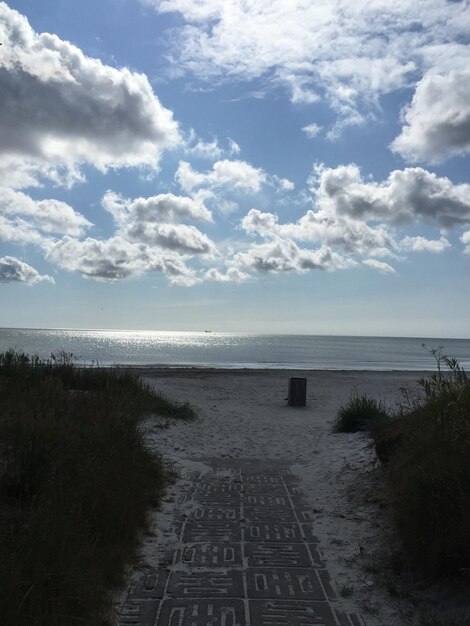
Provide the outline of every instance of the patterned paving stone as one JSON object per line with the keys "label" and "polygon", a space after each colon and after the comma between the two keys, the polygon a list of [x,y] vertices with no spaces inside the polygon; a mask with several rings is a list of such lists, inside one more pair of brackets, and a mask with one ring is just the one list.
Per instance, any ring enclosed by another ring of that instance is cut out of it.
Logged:
{"label": "patterned paving stone", "polygon": [[248,493],[243,495],[242,501],[245,506],[264,507],[289,507],[290,503],[288,498],[285,493],[279,494],[267,494],[265,493],[253,494]]}
{"label": "patterned paving stone", "polygon": [[338,601],[319,549],[315,531],[316,511],[310,507],[299,486],[299,479],[290,472],[288,462],[267,459],[205,459],[214,471],[206,473],[195,473],[193,484],[183,496],[178,498],[172,532],[178,538],[177,550],[159,555],[160,569],[152,569],[133,578],[119,624],[124,626],[364,626],[359,616],[342,612],[335,607]]}
{"label": "patterned paving stone", "polygon": [[239,523],[222,521],[209,523],[206,521],[188,521],[184,527],[183,536],[184,543],[194,543],[215,541],[216,542],[237,542],[241,541],[241,527]]}
{"label": "patterned paving stone", "polygon": [[244,516],[249,522],[270,521],[287,522],[292,521],[296,521],[296,517],[294,511],[289,507],[271,507],[271,508],[255,506],[246,506],[244,509]]}
{"label": "patterned paving stone", "polygon": [[217,493],[241,493],[243,485],[241,480],[233,481],[218,481],[220,480],[209,481],[205,480],[197,483],[194,487],[194,492]]}
{"label": "patterned paving stone", "polygon": [[313,523],[310,523],[306,524],[300,524],[301,532],[305,539],[311,543],[319,543],[319,541],[315,534],[315,528]]}
{"label": "patterned paving stone", "polygon": [[169,574],[167,569],[157,569],[153,568],[143,574],[135,576],[135,578],[130,584],[128,597],[130,600],[135,599],[158,599],[163,597],[166,583]]}
{"label": "patterned paving stone", "polygon": [[158,625],[165,626],[246,626],[245,611],[244,601],[240,600],[181,600],[164,600],[161,611],[159,615]]}
{"label": "patterned paving stone", "polygon": [[243,483],[250,484],[261,484],[267,486],[274,486],[276,485],[283,486],[283,480],[281,476],[273,474],[243,474]]}
{"label": "patterned paving stone", "polygon": [[262,569],[247,570],[247,589],[249,598],[287,599],[292,600],[316,600],[318,601],[327,600],[317,574],[314,570],[304,569],[282,569],[262,568]]}
{"label": "patterned paving stone", "polygon": [[188,514],[188,518],[192,520],[216,521],[227,521],[232,522],[240,520],[241,514],[240,508],[239,506],[227,508],[223,507],[211,507],[213,506],[202,507],[198,506]]}
{"label": "patterned paving stone", "polygon": [[181,598],[216,598],[220,597],[231,598],[244,597],[243,578],[241,571],[221,571],[213,570],[211,571],[186,571],[188,572],[175,571],[171,573],[167,591],[170,596]]}
{"label": "patterned paving stone", "polygon": [[266,494],[267,490],[271,495],[279,495],[284,496],[286,493],[286,489],[285,485],[280,482],[278,484],[270,485],[268,489],[264,483],[259,483],[252,482],[248,483],[243,483],[243,492],[246,494]]}
{"label": "patterned paving stone", "polygon": [[266,600],[250,600],[249,605],[250,609],[251,623],[256,626],[336,626],[336,622],[332,611],[329,605],[325,602],[313,602]]}
{"label": "patterned paving stone", "polygon": [[263,567],[270,566],[275,568],[280,567],[303,567],[308,568],[312,567],[310,555],[306,545],[301,543],[284,543],[284,544],[269,542],[271,543],[247,543],[245,547],[245,554],[247,558],[248,565],[252,567]]}
{"label": "patterned paving stone", "polygon": [[224,543],[205,543],[201,544],[196,544],[188,545],[177,551],[176,562],[184,563],[190,567],[212,568],[216,567],[233,568],[241,568],[243,564],[241,545],[237,543],[230,544]]}
{"label": "patterned paving stone", "polygon": [[248,542],[300,542],[313,539],[313,535],[304,532],[297,522],[290,522],[278,523],[265,521],[263,522],[252,522],[246,523],[244,530],[244,540]]}
{"label": "patterned paving stone", "polygon": [[159,606],[159,601],[137,600],[128,600],[125,604],[121,612],[119,619],[119,626],[153,626]]}
{"label": "patterned paving stone", "polygon": [[237,492],[219,493],[218,494],[201,492],[195,492],[186,497],[186,501],[196,502],[202,506],[211,507],[209,506],[226,508],[239,507],[242,502],[242,494]]}

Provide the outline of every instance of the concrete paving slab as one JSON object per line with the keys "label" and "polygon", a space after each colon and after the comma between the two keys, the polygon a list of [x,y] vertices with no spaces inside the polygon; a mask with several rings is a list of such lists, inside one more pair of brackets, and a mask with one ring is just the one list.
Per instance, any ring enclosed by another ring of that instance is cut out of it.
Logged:
{"label": "concrete paving slab", "polygon": [[134,575],[129,586],[129,593],[118,623],[123,626],[361,626],[362,617],[341,612],[315,533],[315,510],[308,505],[301,490],[298,477],[292,474],[287,461],[263,459],[201,459],[213,470],[207,473],[197,472],[185,492],[174,504],[173,530],[178,540],[175,551],[161,553],[160,568],[152,566],[146,571]]}

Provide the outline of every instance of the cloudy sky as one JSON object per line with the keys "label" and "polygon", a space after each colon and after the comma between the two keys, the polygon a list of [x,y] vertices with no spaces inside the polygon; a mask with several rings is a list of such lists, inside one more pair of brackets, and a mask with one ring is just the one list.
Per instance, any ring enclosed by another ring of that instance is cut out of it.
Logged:
{"label": "cloudy sky", "polygon": [[470,337],[470,5],[466,0],[254,0],[18,0],[0,4],[0,326],[190,330]]}

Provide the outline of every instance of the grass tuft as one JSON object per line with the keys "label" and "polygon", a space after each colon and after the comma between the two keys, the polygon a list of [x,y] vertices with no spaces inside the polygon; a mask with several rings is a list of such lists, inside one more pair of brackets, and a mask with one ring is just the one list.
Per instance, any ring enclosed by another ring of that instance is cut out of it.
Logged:
{"label": "grass tuft", "polygon": [[148,509],[157,505],[167,484],[175,476],[171,466],[146,448],[139,423],[142,416],[154,413],[174,418],[192,419],[195,415],[190,406],[171,403],[129,372],[109,369],[75,367],[72,355],[61,353],[45,360],[10,350],[0,355],[0,579],[3,583],[0,598],[0,623],[4,626],[63,626],[68,624],[103,625],[110,623],[107,593],[112,587],[121,584],[124,566],[134,555],[139,533],[146,528]]}
{"label": "grass tuft", "polygon": [[336,420],[333,426],[333,432],[340,433],[350,433],[370,429],[377,422],[388,418],[387,412],[382,403],[364,394],[360,395],[354,394],[350,399],[346,405],[340,407]]}

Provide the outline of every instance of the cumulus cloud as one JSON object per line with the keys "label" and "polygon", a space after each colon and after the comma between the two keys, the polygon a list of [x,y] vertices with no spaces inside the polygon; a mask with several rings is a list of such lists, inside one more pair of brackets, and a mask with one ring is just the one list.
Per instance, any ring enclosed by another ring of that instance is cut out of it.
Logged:
{"label": "cumulus cloud", "polygon": [[256,192],[260,190],[261,186],[266,180],[266,175],[264,171],[256,168],[244,161],[224,159],[215,163],[210,171],[204,173],[193,170],[189,163],[182,161],[179,164],[175,177],[182,189],[187,192],[199,187],[207,186],[216,188],[229,185],[234,188],[247,191]]}
{"label": "cumulus cloud", "polygon": [[40,245],[45,240],[45,236],[29,223],[19,218],[10,219],[0,214],[0,240],[7,241],[18,244],[31,244]]}
{"label": "cumulus cloud", "polygon": [[33,284],[44,281],[54,283],[54,279],[48,275],[40,275],[36,269],[14,257],[6,256],[0,258],[0,283],[11,283],[15,282]]}
{"label": "cumulus cloud", "polygon": [[143,242],[151,245],[176,251],[182,254],[196,254],[213,255],[216,250],[214,243],[204,234],[195,227],[182,224],[164,224],[132,223],[127,229],[126,233],[131,241]]}
{"label": "cumulus cloud", "polygon": [[[358,167],[353,164],[333,168],[316,165],[310,183],[314,208],[309,210],[294,222],[281,223],[276,213],[252,209],[241,219],[241,227],[251,237],[263,239],[262,243],[255,243],[233,255],[232,264],[246,272],[277,272],[316,269],[336,270],[354,266],[360,263],[383,273],[394,273],[395,269],[380,258],[388,257],[400,260],[405,252],[441,253],[451,247],[449,241],[443,235],[438,239],[429,239],[419,235],[411,236],[400,234],[404,227],[426,221],[441,229],[448,229],[470,223],[470,185],[454,185],[446,178],[441,178],[419,167],[393,171],[386,181],[378,183],[370,179],[364,180]],[[315,244],[316,248],[301,247],[300,242]],[[464,245],[470,244],[470,238],[462,239]]]}
{"label": "cumulus cloud", "polygon": [[332,250],[326,245],[316,250],[302,249],[293,240],[277,238],[267,243],[251,245],[248,250],[236,253],[233,258],[233,264],[243,270],[260,272],[264,273],[271,272],[277,273],[291,271],[303,272],[309,270],[318,269],[331,271],[352,266],[355,262],[340,255]]}
{"label": "cumulus cloud", "polygon": [[79,175],[77,164],[88,163],[102,170],[111,167],[145,165],[156,167],[161,151],[175,145],[179,140],[178,128],[170,111],[161,105],[146,77],[124,68],[118,69],[105,65],[99,60],[88,57],[77,47],[52,34],[34,32],[26,18],[0,1],[0,38],[3,44],[0,66],[0,171],[22,160],[23,176],[17,182],[25,182],[25,178],[49,175],[60,176],[60,167],[65,168],[71,177]]}
{"label": "cumulus cloud", "polygon": [[233,282],[238,283],[248,281],[251,277],[249,273],[243,272],[236,267],[229,267],[224,273],[215,268],[212,268],[206,271],[204,275],[205,279],[207,280],[224,283],[231,283]]}
{"label": "cumulus cloud", "polygon": [[204,205],[202,200],[167,193],[145,198],[140,197],[132,200],[126,199],[112,191],[107,191],[102,200],[102,204],[105,209],[112,214],[118,224],[125,222],[148,222],[155,223],[179,221],[185,219],[209,222],[212,221],[212,214]]}
{"label": "cumulus cloud", "polygon": [[407,236],[400,241],[400,247],[405,251],[433,253],[437,254],[442,252],[451,247],[450,242],[444,237],[442,237],[438,240],[430,240],[420,236],[415,236],[413,237]]}
{"label": "cumulus cloud", "polygon": [[430,68],[445,68],[451,64],[465,67],[469,59],[468,48],[462,44],[468,33],[469,24],[467,3],[441,0],[402,0],[392,3],[387,0],[355,0],[325,0],[320,3],[297,0],[287,3],[283,0],[258,0],[252,3],[241,0],[198,0],[145,0],[161,12],[178,12],[186,22],[171,32],[174,45],[172,58],[178,69],[192,74],[205,81],[264,79],[264,84],[287,89],[293,102],[306,105],[324,97],[339,114],[340,123],[330,136],[337,134],[345,125],[364,123],[364,111],[376,111],[379,96],[413,84],[416,79]]}
{"label": "cumulus cloud", "polygon": [[64,202],[52,199],[40,200],[34,200],[26,194],[4,187],[0,187],[0,216],[21,217],[21,223],[29,223],[31,230],[35,228],[47,233],[56,233],[74,236],[81,236],[92,224],[84,216],[77,212],[69,205]]}
{"label": "cumulus cloud", "polygon": [[272,213],[263,213],[256,209],[251,209],[241,222],[242,227],[248,234],[258,234],[265,238],[278,237],[295,239],[295,240],[341,247],[346,254],[366,254],[385,255],[390,254],[390,249],[394,249],[396,245],[392,236],[383,225],[371,227],[364,220],[357,220],[346,217],[337,216],[327,210],[308,210],[296,223],[278,224],[278,216]]}
{"label": "cumulus cloud", "polygon": [[124,238],[134,242],[139,242],[158,247],[172,250],[183,254],[195,254],[214,255],[216,250],[215,246],[211,240],[194,226],[176,223],[185,219],[203,221],[212,221],[212,215],[200,200],[171,194],[161,194],[147,198],[125,199],[109,190],[102,199],[102,204],[105,209],[112,214],[118,227],[118,234]]}
{"label": "cumulus cloud", "polygon": [[436,223],[439,227],[447,229],[470,223],[470,185],[466,184],[455,185],[447,177],[440,177],[422,168],[410,168],[392,171],[386,181],[379,183],[364,180],[358,167],[352,164],[335,168],[318,168],[315,180],[319,183],[313,190],[317,205],[335,215],[342,215],[364,220],[373,219],[396,225],[412,224],[427,221]]}
{"label": "cumulus cloud", "polygon": [[363,260],[363,264],[368,266],[379,271],[380,272],[385,274],[396,273],[396,271],[393,267],[386,263],[375,259],[367,259]]}
{"label": "cumulus cloud", "polygon": [[404,113],[405,125],[400,134],[391,145],[392,149],[411,162],[422,161],[437,162],[454,155],[461,155],[470,153],[470,70],[466,69],[462,71],[455,71],[443,76],[428,72],[418,84],[410,106]]}
{"label": "cumulus cloud", "polygon": [[91,238],[80,240],[67,237],[55,242],[50,241],[45,245],[46,259],[56,264],[63,269],[79,273],[86,277],[104,281],[113,282],[150,271],[166,272],[172,277],[183,277],[190,281],[194,274],[192,270],[187,267],[179,255],[173,255],[165,254],[142,243],[133,243],[117,236],[106,240],[98,240]]}

